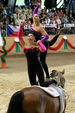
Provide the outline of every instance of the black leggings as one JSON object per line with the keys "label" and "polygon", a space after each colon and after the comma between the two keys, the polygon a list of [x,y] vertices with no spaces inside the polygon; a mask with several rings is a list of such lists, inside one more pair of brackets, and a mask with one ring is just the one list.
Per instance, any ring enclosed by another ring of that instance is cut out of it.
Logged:
{"label": "black leggings", "polygon": [[55,83],[57,83],[53,80],[49,80],[45,81],[44,78],[44,74],[41,66],[39,66],[37,70],[35,68],[32,72],[32,69],[30,69],[30,66],[28,70],[29,80],[31,85],[37,85],[36,78],[36,73],[37,75],[39,80],[40,86],[44,87],[48,87],[50,84]]}
{"label": "black leggings", "polygon": [[[47,51],[43,53],[42,51],[40,54],[40,61],[44,70],[46,74],[46,78],[49,78],[49,74],[48,67],[46,63],[46,61]],[[52,46],[56,41],[59,36],[58,34],[55,36],[54,37],[52,40],[44,42],[44,44],[48,50],[48,46]]]}
{"label": "black leggings", "polygon": [[46,78],[49,78],[49,74],[48,67],[46,63],[46,61],[47,51],[45,52],[41,52],[40,55],[40,61],[44,70],[46,74]]}
{"label": "black leggings", "polygon": [[38,63],[37,67],[39,68],[36,68],[36,66],[33,70],[32,68],[34,68],[29,66],[28,69],[29,80],[31,85],[37,85],[36,78],[36,74],[39,80],[40,86],[47,87],[51,84],[56,82],[54,80],[50,80],[46,81],[44,79],[44,75],[43,70],[41,66],[42,65]]}
{"label": "black leggings", "polygon": [[37,65],[31,66],[32,65],[28,66],[28,70],[29,80],[31,85],[37,85],[36,80],[36,75],[38,78],[39,82],[42,87],[44,83],[44,75],[42,67],[40,63],[41,62],[37,62]]}
{"label": "black leggings", "polygon": [[38,63],[37,67],[39,68],[34,67],[36,68],[32,69],[33,65],[32,67],[28,66],[28,70],[29,80],[31,85],[37,85],[36,78],[36,74],[39,80],[40,86],[47,87],[51,84],[53,83],[57,83],[53,80],[49,80],[45,81],[44,78],[44,74],[42,69],[41,64]]}

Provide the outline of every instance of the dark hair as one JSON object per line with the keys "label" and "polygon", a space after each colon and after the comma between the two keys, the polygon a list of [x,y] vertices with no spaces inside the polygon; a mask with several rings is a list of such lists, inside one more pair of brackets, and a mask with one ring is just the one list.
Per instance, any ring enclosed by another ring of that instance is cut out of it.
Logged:
{"label": "dark hair", "polygon": [[35,38],[36,41],[40,40],[41,34],[35,31],[31,30],[28,30],[30,31],[26,34],[28,35],[29,34],[33,34]]}
{"label": "dark hair", "polygon": [[27,34],[28,35],[29,34],[33,34],[35,37],[35,32],[31,30],[29,30]]}

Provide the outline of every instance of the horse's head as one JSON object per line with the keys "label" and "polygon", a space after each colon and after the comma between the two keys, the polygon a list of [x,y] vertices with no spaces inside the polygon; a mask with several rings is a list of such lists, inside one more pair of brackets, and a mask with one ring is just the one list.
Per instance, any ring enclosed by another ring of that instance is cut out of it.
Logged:
{"label": "horse's head", "polygon": [[51,77],[53,79],[58,83],[56,84],[62,87],[63,89],[65,84],[65,79],[63,75],[65,72],[65,70],[64,70],[61,72],[60,72],[56,70],[52,70]]}

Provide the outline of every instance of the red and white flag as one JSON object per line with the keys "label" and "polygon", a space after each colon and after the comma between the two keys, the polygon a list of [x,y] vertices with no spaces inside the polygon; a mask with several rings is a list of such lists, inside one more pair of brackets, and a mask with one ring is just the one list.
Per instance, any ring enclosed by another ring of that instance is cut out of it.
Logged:
{"label": "red and white flag", "polygon": [[7,37],[18,37],[19,26],[7,25],[7,32],[6,30]]}

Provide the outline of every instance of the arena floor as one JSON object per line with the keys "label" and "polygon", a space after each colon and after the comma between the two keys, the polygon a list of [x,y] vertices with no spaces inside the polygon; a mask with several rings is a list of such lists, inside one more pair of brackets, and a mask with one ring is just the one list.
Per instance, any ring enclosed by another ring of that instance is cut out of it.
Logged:
{"label": "arena floor", "polygon": [[[19,90],[25,87],[30,85],[28,79],[27,72],[26,57],[24,56],[13,56],[9,57],[9,55],[6,59],[7,63],[7,67],[6,69],[2,69],[0,65],[0,113],[6,113],[6,112],[10,98],[11,96],[14,92]],[[49,67],[49,72],[51,72],[51,70],[56,69],[60,71],[63,71],[61,70],[65,69],[65,73],[64,75],[66,79],[65,89],[69,97],[67,100],[67,102],[66,113],[75,113],[75,52],[71,52],[69,53],[49,53],[47,56],[47,63]],[[1,65],[1,60],[0,63]]]}

